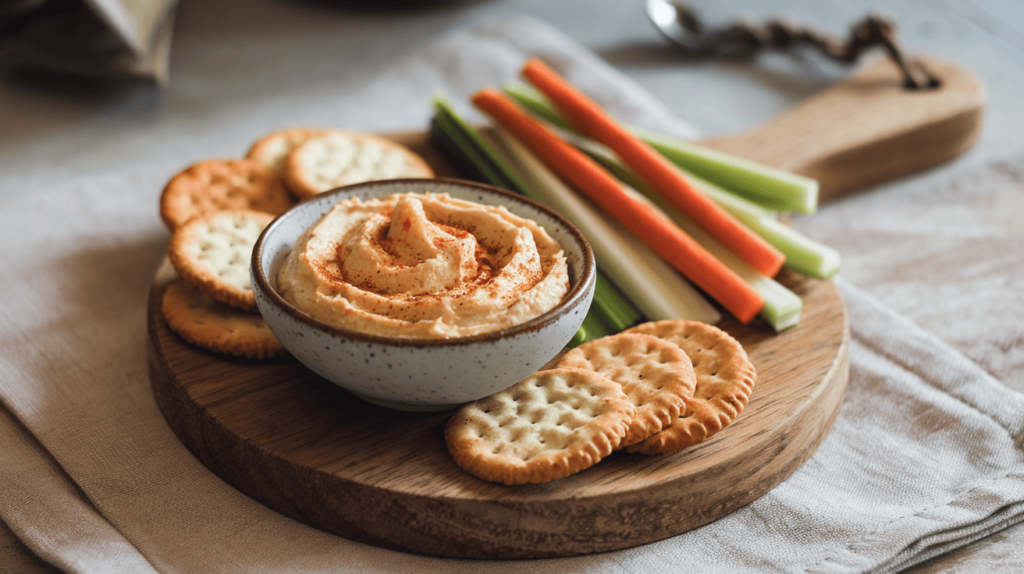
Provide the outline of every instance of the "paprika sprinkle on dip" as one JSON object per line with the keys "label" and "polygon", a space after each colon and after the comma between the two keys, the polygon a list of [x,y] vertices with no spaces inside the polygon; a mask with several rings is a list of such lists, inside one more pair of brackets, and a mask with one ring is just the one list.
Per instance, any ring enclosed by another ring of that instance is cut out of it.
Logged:
{"label": "paprika sprinkle on dip", "polygon": [[299,238],[278,273],[278,289],[283,297],[304,312],[329,325],[376,335],[415,338],[444,338],[468,336],[499,330],[528,321],[555,307],[569,288],[567,265],[561,247],[534,221],[514,215],[503,207],[483,205],[428,192],[423,194],[397,194],[381,200],[344,199]]}

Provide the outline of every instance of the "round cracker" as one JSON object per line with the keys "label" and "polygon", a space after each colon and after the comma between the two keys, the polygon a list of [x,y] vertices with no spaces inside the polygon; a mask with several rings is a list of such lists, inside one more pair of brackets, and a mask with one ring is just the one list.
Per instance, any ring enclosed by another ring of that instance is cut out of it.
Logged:
{"label": "round cracker", "polygon": [[250,210],[229,210],[198,216],[174,231],[169,243],[168,253],[171,264],[184,280],[220,302],[245,310],[254,310],[256,306],[250,280],[250,270],[252,251],[261,231],[275,218],[269,214]]}
{"label": "round cracker", "polygon": [[716,327],[702,322],[678,320],[666,320],[641,324],[624,332],[651,335],[676,344],[690,356],[696,377],[696,389],[688,400],[686,412],[669,427],[639,444],[629,447],[627,451],[648,454],[667,454],[701,442],[729,425],[743,410],[748,401],[756,380],[756,371],[741,344],[727,333]]}
{"label": "round cracker", "polygon": [[260,314],[246,312],[221,304],[179,279],[169,284],[162,297],[162,313],[169,327],[186,341],[193,344],[218,353],[254,359],[265,359],[284,354],[285,349],[272,333]]}
{"label": "round cracker", "polygon": [[173,231],[199,215],[233,209],[249,209],[276,215],[283,213],[294,205],[295,201],[286,190],[282,179],[253,159],[231,159],[227,160],[207,160],[193,165],[174,176],[167,184],[162,193],[160,203],[160,214],[165,224]]}
{"label": "round cracker", "polygon": [[554,369],[538,372],[505,390],[461,407],[449,420],[445,429],[445,437],[450,453],[458,466],[481,479],[511,485],[545,482],[564,477],[594,465],[616,449],[636,411],[620,386],[594,371],[575,369]]}
{"label": "round cracker", "polygon": [[635,334],[618,334],[592,340],[569,351],[556,366],[588,369],[601,373],[620,385],[637,410],[637,414],[620,446],[624,447],[642,441],[672,424],[685,409],[685,400],[694,392],[695,376],[689,357],[676,345],[649,335]]}
{"label": "round cracker", "polygon": [[280,177],[284,178],[285,168],[285,162],[288,155],[294,148],[312,137],[324,134],[326,130],[313,128],[288,128],[273,132],[262,137],[253,144],[245,157],[254,160],[265,166]]}
{"label": "round cracker", "polygon": [[286,157],[284,177],[288,186],[297,197],[304,199],[341,186],[373,180],[420,177],[427,178],[435,176],[432,169],[420,156],[403,146],[387,139],[369,134],[339,130],[329,130],[323,134],[312,137],[294,148]]}

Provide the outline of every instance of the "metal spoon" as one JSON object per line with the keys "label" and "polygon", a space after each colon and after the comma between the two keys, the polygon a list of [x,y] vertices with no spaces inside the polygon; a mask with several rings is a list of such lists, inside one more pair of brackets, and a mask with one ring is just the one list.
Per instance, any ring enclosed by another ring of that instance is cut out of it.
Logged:
{"label": "metal spoon", "polygon": [[699,48],[692,40],[701,31],[701,25],[688,9],[682,9],[670,0],[644,0],[644,10],[647,16],[661,35],[671,42],[689,50],[693,50]]}
{"label": "metal spoon", "polygon": [[757,40],[745,31],[734,28],[715,30],[706,29],[693,11],[683,3],[670,0],[644,0],[644,12],[661,35],[688,55],[700,57],[712,56],[737,57],[751,57],[757,50]]}

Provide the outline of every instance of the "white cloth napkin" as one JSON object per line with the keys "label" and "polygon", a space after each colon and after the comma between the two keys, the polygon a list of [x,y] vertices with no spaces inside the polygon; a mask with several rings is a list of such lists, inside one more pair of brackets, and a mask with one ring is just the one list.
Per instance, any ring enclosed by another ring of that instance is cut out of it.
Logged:
{"label": "white cloth napkin", "polygon": [[[151,165],[135,165],[116,173],[37,190],[0,205],[0,345],[0,517],[36,554],[69,572],[568,572],[754,572],[777,571],[830,572],[895,571],[1024,519],[1024,397],[1005,388],[961,355],[841,279],[852,328],[850,380],[846,399],[833,429],[812,458],[789,479],[744,509],[694,531],[641,548],[558,560],[498,562],[437,559],[379,549],[327,534],[279,515],[232,489],[195,460],[164,423],[149,390],[145,339],[147,294],[154,272],[164,254],[168,235],[156,215],[159,190],[172,173]],[[625,120],[684,136],[690,129],[624,76],[544,24],[529,20],[513,20],[451,34],[388,68],[363,89],[349,92],[329,104],[335,121],[350,119],[368,128],[425,127],[428,97],[439,88],[461,103],[475,89],[513,79],[526,56],[542,57]],[[250,142],[238,141],[240,155]]]}

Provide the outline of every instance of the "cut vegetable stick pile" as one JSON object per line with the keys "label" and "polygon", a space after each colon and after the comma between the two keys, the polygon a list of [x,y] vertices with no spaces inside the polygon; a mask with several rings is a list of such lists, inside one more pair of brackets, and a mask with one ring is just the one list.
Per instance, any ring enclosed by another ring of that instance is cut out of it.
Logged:
{"label": "cut vegetable stick pile", "polygon": [[777,220],[778,211],[814,212],[817,198],[817,182],[684,142],[624,127],[537,59],[529,61],[522,72],[540,91],[518,84],[505,85],[506,94],[490,88],[479,91],[471,101],[496,121],[497,129],[481,129],[464,121],[441,95],[434,98],[435,112],[431,133],[440,146],[461,167],[479,179],[524,194],[558,211],[583,231],[593,246],[599,267],[598,286],[591,311],[573,344],[623,329],[643,319],[683,318],[715,323],[720,315],[690,286],[690,282],[745,324],[759,314],[778,331],[797,325],[801,306],[799,297],[772,278],[782,266],[821,280],[833,276],[839,268],[839,253],[805,237]]}
{"label": "cut vegetable stick pile", "polygon": [[579,131],[615,151],[642,179],[681,211],[694,219],[756,269],[772,277],[781,269],[785,256],[697,190],[692,181],[669,161],[643,141],[613,120],[604,111],[538,60],[534,58],[524,67],[523,73],[534,85],[554,102],[555,106]]}
{"label": "cut vegetable stick pile", "polygon": [[[628,128],[671,161],[693,176],[697,176],[773,210],[813,214],[817,205],[819,186],[816,180],[762,165],[693,143],[637,128]],[[564,129],[572,130],[573,126],[556,110],[540,92],[528,85],[513,82],[504,85],[504,90],[526,108],[552,124]]]}
{"label": "cut vegetable stick pile", "polygon": [[473,96],[473,103],[493,117],[548,164],[554,170],[610,213],[651,248],[743,322],[748,322],[759,313],[764,303],[760,295],[720,261],[712,256],[663,214],[645,202],[637,201],[627,193],[618,180],[583,153],[557,136],[550,130],[529,116],[503,94],[494,90],[482,90]]}
{"label": "cut vegetable stick pile", "polygon": [[[447,101],[441,96],[435,96],[434,101],[436,113],[432,123],[431,134],[440,147],[466,172],[475,175],[477,179],[517,192],[544,203],[545,195],[551,195],[544,190],[545,180],[526,179],[522,169],[517,169],[472,126],[455,113]],[[604,269],[599,264],[592,307],[569,346],[574,346],[591,339],[621,331],[643,320],[644,316],[634,303],[624,296],[606,276]],[[649,292],[642,289],[631,297],[637,301],[643,302],[642,294]],[[613,241],[590,241],[595,248],[605,246]],[[622,288],[633,287],[627,282],[615,282]],[[609,262],[617,260],[609,256]]]}
{"label": "cut vegetable stick pile", "polygon": [[600,268],[604,270],[611,281],[628,293],[638,309],[649,320],[673,319],[682,317],[714,324],[721,318],[719,312],[672,267],[610,215],[572,190],[534,154],[510,134],[501,128],[483,133],[491,136],[499,148],[504,150],[536,180],[536,193],[534,198],[565,216],[587,236],[596,238],[591,243]]}

